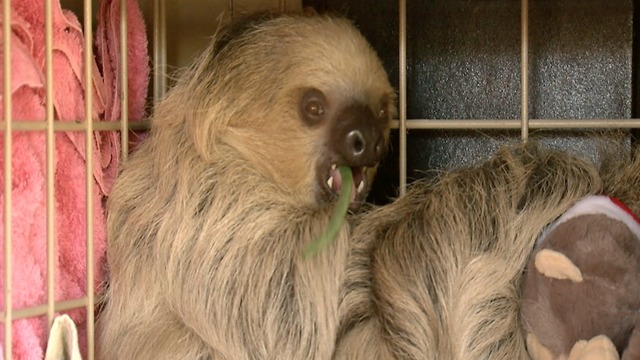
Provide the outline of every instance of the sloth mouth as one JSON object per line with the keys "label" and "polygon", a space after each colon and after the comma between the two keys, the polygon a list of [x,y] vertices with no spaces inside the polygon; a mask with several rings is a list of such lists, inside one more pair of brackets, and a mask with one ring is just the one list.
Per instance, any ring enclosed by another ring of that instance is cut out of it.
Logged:
{"label": "sloth mouth", "polygon": [[[368,189],[367,178],[366,174],[367,174],[368,167],[350,167],[352,172],[353,182],[350,198],[350,210],[357,210],[364,201],[367,195]],[[338,169],[338,164],[334,163],[329,167],[327,174],[323,179],[325,192],[327,192],[331,197],[335,198],[341,195],[343,180],[339,170]]]}

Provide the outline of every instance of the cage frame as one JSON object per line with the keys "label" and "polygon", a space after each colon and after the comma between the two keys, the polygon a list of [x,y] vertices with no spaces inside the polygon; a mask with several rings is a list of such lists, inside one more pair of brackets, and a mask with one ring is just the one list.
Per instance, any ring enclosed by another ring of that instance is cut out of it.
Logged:
{"label": "cage frame", "polygon": [[[4,158],[4,259],[4,308],[0,310],[0,320],[4,326],[4,359],[12,359],[12,325],[15,320],[45,316],[50,327],[57,313],[85,308],[87,317],[87,360],[95,359],[95,328],[94,309],[96,305],[96,294],[90,290],[85,297],[55,302],[54,258],[56,242],[54,228],[55,211],[54,207],[55,197],[53,175],[55,171],[55,133],[69,131],[84,132],[86,141],[86,256],[87,271],[86,282],[87,289],[94,289],[97,285],[93,283],[95,264],[93,257],[93,177],[92,145],[94,131],[115,131],[120,133],[122,160],[126,160],[129,151],[128,134],[129,130],[145,130],[150,128],[149,120],[130,122],[128,118],[127,29],[126,20],[120,23],[120,43],[122,70],[120,74],[122,114],[120,121],[106,122],[94,121],[92,117],[92,92],[86,92],[85,118],[74,122],[55,121],[53,107],[53,69],[52,0],[43,0],[45,4],[46,114],[44,121],[12,120],[12,96],[3,96],[3,119],[0,123],[4,138],[3,154]],[[15,310],[12,305],[12,242],[12,197],[12,135],[19,131],[38,131],[46,133],[46,158],[47,298],[47,303]],[[520,119],[407,119],[407,0],[398,0],[399,20],[399,59],[398,118],[392,121],[392,128],[399,132],[399,195],[404,196],[407,186],[407,139],[409,130],[472,130],[487,129],[492,130],[519,129],[521,141],[528,141],[530,129],[640,129],[640,118],[614,119],[529,119],[529,0],[521,0],[521,115]],[[153,27],[152,32],[154,69],[153,74],[153,104],[159,102],[167,91],[167,61],[166,0],[153,0]],[[11,94],[11,0],[2,0],[3,16],[3,94]],[[83,0],[84,35],[84,80],[86,84],[92,83],[91,63],[93,58],[92,0]],[[127,19],[127,1],[120,1],[120,19]],[[285,0],[279,0],[280,10],[285,8]],[[229,5],[233,17],[233,0],[229,0]]]}

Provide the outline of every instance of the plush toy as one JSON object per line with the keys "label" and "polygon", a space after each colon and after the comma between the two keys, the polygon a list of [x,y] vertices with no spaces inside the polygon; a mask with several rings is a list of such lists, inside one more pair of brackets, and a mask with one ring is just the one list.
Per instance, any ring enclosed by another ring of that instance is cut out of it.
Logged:
{"label": "plush toy", "polygon": [[590,196],[578,202],[547,228],[538,239],[524,278],[521,307],[521,319],[528,350],[533,360],[585,360],[640,359],[640,221],[630,210],[617,200],[606,196]]}

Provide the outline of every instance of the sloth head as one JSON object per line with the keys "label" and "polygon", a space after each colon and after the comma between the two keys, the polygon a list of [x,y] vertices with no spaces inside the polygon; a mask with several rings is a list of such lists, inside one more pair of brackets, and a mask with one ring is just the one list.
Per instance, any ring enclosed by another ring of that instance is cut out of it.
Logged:
{"label": "sloth head", "polygon": [[390,124],[394,109],[394,94],[380,60],[363,36],[346,19],[324,16],[261,15],[248,18],[220,31],[208,49],[194,67],[189,86],[183,89],[187,114],[187,130],[199,154],[207,161],[215,162],[221,155],[218,144],[229,145],[296,201],[315,207],[324,206],[339,194],[342,180],[336,166],[346,165],[352,169],[354,180],[352,208],[356,208],[366,197],[378,163],[383,157],[387,148]]}

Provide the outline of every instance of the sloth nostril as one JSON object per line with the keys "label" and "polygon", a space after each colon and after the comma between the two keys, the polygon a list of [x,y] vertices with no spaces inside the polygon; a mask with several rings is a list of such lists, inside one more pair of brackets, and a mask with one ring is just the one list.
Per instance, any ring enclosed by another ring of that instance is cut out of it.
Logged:
{"label": "sloth nostril", "polygon": [[364,150],[364,144],[363,140],[359,139],[356,139],[354,145],[354,154],[359,154],[363,152]]}
{"label": "sloth nostril", "polygon": [[354,156],[358,156],[364,153],[366,146],[366,142],[361,132],[357,130],[353,130],[347,134],[347,141]]}

